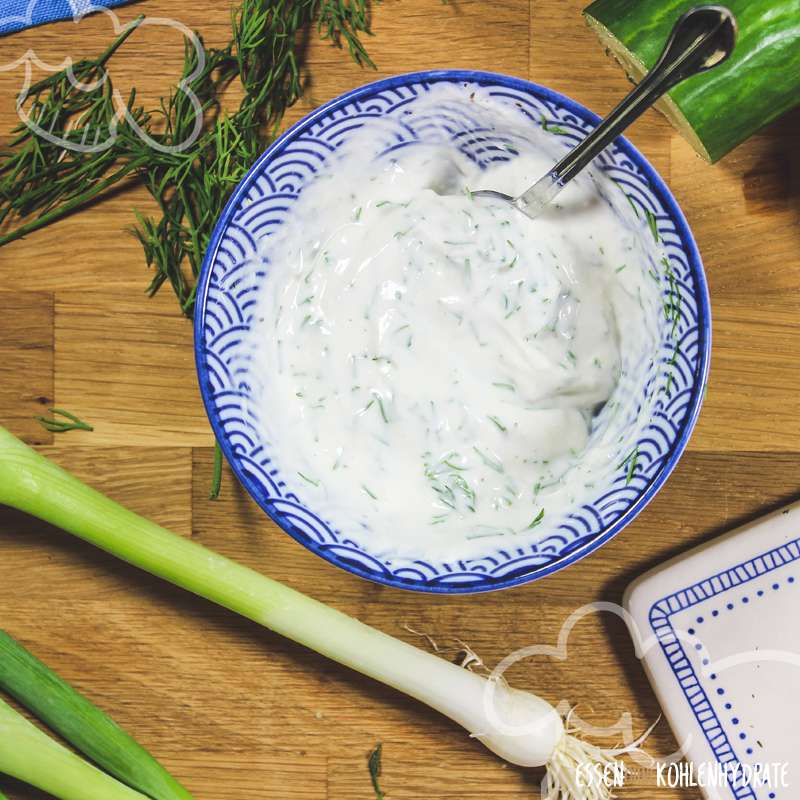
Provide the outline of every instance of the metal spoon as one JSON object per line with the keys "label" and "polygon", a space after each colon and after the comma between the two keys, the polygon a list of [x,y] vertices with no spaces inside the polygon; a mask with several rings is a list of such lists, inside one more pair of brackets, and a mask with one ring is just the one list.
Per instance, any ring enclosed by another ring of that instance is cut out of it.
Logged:
{"label": "metal spoon", "polygon": [[492,190],[479,190],[472,193],[473,197],[489,197],[506,201],[531,218],[535,218],[576,175],[626,128],[667,91],[685,79],[716,67],[728,58],[734,48],[737,30],[735,17],[729,9],[715,4],[692,8],[678,19],[657,62],[642,80],[614,110],[582,141],[531,187],[517,198]]}

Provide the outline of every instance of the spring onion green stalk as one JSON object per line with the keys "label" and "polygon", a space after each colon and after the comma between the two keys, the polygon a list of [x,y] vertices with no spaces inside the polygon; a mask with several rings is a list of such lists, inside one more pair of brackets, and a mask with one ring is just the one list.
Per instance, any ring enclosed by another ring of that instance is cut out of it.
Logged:
{"label": "spring onion green stalk", "polygon": [[550,782],[549,797],[564,800],[589,800],[609,797],[607,788],[588,789],[575,786],[576,767],[603,760],[604,752],[566,732],[562,718],[548,702],[531,693],[514,689],[500,680],[490,680],[372,628],[305,595],[142,518],[79,481],[0,427],[0,503],[22,510],[63,529],[117,557],[226,608],[425,703],[458,723],[488,748],[512,764],[528,767],[547,765]]}
{"label": "spring onion green stalk", "polygon": [[5,702],[0,699],[0,771],[42,790],[62,800],[148,800],[145,796],[123,784],[82,759],[41,731]]}
{"label": "spring onion green stalk", "polygon": [[103,712],[97,708],[5,632],[0,631],[0,688],[13,697],[100,767],[123,782],[156,800],[192,800],[192,796],[144,749]]}

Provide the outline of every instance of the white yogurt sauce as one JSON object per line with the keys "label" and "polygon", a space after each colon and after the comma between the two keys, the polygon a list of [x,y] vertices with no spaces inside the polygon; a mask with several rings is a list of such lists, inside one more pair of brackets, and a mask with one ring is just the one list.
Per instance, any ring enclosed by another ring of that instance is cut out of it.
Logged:
{"label": "white yogurt sauce", "polygon": [[664,327],[658,268],[662,256],[645,223],[637,218],[620,189],[600,173],[584,174],[567,187],[554,206],[534,222],[504,203],[471,197],[471,189],[494,188],[515,196],[549,168],[564,149],[551,134],[540,131],[510,106],[460,88],[440,87],[411,111],[418,115],[448,103],[506,132],[513,158],[483,171],[450,144],[441,130],[428,131],[428,142],[378,157],[386,139],[387,122],[365,128],[301,194],[290,222],[262,245],[270,265],[251,337],[255,416],[284,479],[308,507],[345,536],[388,558],[462,559],[536,541],[551,533],[568,512],[596,497],[627,455],[650,417],[643,388],[654,380],[654,358]]}

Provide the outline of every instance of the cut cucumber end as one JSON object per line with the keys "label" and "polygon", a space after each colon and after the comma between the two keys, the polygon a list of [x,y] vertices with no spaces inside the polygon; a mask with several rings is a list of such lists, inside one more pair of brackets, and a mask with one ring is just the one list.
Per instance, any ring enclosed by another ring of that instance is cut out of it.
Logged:
{"label": "cut cucumber end", "polygon": [[[622,67],[629,79],[637,84],[647,72],[645,64],[631,51],[602,23],[585,11],[583,15],[589,27],[594,31],[606,53],[611,55]],[[682,112],[674,101],[666,94],[653,106],[663,114],[701,157],[710,163],[715,161],[704,146]]]}

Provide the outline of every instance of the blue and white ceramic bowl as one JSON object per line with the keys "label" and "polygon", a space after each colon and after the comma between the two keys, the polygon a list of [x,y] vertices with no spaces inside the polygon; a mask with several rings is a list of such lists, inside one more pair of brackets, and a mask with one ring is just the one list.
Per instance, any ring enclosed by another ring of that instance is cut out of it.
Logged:
{"label": "blue and white ceramic bowl", "polygon": [[[503,102],[513,103],[528,116],[532,125],[556,126],[566,148],[589,132],[599,121],[597,116],[568,98],[533,83],[493,73],[466,71],[432,71],[393,77],[351,91],[315,110],[275,142],[258,160],[234,192],[217,225],[204,264],[197,291],[195,345],[201,391],[214,432],[237,477],[263,509],[284,530],[316,554],[350,572],[384,584],[419,591],[447,593],[490,591],[534,580],[569,565],[601,546],[637,516],[666,480],[686,446],[702,401],[710,353],[710,314],[706,283],[698,252],[683,215],[660,177],[632,144],[621,138],[598,158],[598,165],[623,189],[639,214],[655,223],[681,296],[680,316],[674,336],[666,335],[657,358],[671,369],[670,388],[656,399],[649,424],[640,437],[634,471],[624,463],[592,503],[574,509],[555,532],[536,543],[517,547],[488,545],[482,557],[437,563],[420,560],[389,560],[378,558],[343,532],[332,529],[298,499],[282,478],[281,465],[267,458],[268,447],[250,418],[246,335],[251,325],[258,292],[269,268],[258,255],[259,241],[273,234],[291,214],[296,198],[334,151],[361,126],[400,107],[409,108],[439,81],[478,85]],[[479,164],[515,156],[493,140],[491,130],[452,130],[452,136],[475,147],[471,155]],[[413,146],[418,134],[408,125],[395,146]]]}

